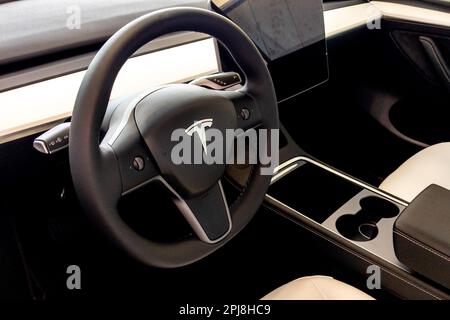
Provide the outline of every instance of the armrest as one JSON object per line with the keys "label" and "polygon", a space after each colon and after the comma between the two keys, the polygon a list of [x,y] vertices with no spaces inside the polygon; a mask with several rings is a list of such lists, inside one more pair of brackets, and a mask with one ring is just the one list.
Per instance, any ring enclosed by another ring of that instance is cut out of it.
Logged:
{"label": "armrest", "polygon": [[431,185],[416,197],[397,219],[394,225],[394,246],[396,254],[399,260],[411,269],[436,282],[450,289],[450,191],[437,185]]}

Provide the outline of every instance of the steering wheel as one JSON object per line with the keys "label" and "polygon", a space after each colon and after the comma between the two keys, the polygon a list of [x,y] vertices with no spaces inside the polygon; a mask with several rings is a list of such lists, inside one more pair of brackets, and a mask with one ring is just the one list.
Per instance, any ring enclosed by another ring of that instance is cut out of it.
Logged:
{"label": "steering wheel", "polygon": [[[175,128],[187,128],[201,119],[208,119],[210,126],[224,133],[226,129],[248,129],[257,126],[262,129],[273,130],[279,128],[277,102],[271,77],[262,56],[247,35],[234,23],[218,14],[203,9],[189,8],[175,8],[158,11],[141,17],[128,24],[111,37],[99,51],[88,68],[79,90],[71,123],[69,153],[71,172],[76,193],[83,208],[98,226],[118,245],[135,258],[148,265],[166,268],[180,267],[195,262],[215,251],[243,229],[255,214],[262,202],[272,177],[260,171],[266,167],[260,160],[254,166],[247,183],[234,203],[228,206],[220,180],[225,175],[226,164],[174,164],[171,160],[171,151],[174,146],[171,135]],[[135,51],[147,43],[167,33],[190,31],[205,33],[214,37],[226,47],[244,73],[246,81],[241,89],[234,91],[217,91],[189,84],[175,84],[152,89],[135,97],[124,106],[115,111],[105,136],[101,138],[100,132],[115,79],[122,66]],[[170,243],[162,243],[150,240],[138,234],[119,215],[118,204],[121,197],[156,179],[161,181],[172,194],[175,203],[195,233],[190,238]],[[270,133],[258,146],[263,153],[270,149]],[[243,107],[250,111],[250,118],[240,116]]]}

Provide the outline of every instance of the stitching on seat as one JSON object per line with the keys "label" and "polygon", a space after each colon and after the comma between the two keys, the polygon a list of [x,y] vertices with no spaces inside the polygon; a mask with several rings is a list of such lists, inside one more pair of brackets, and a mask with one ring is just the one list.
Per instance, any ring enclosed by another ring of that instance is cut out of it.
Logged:
{"label": "stitching on seat", "polygon": [[310,281],[322,297],[323,300],[329,300],[328,296],[320,289],[320,286],[315,283],[314,278],[314,277],[311,278],[307,280]]}

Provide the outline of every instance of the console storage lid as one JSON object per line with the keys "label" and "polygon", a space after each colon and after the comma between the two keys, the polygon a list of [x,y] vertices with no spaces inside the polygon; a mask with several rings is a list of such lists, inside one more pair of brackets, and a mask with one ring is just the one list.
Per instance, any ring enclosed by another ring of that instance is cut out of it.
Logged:
{"label": "console storage lid", "polygon": [[399,260],[413,270],[434,281],[450,289],[450,191],[437,185],[431,185],[416,197],[397,219],[394,225],[394,244],[395,252]]}

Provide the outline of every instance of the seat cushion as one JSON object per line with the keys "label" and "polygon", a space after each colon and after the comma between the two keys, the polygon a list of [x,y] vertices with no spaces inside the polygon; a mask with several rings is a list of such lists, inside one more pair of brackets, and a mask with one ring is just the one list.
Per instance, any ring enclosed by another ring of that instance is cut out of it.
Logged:
{"label": "seat cushion", "polygon": [[312,276],[308,277],[305,277],[292,281],[287,284],[282,286],[263,297],[262,300],[374,300],[372,297],[353,287],[330,277],[322,276]]}
{"label": "seat cushion", "polygon": [[398,197],[409,202],[411,202],[419,193],[433,183],[450,190],[450,142],[446,142],[431,146],[419,152],[402,164],[399,168],[386,178],[380,186],[381,189]]}

